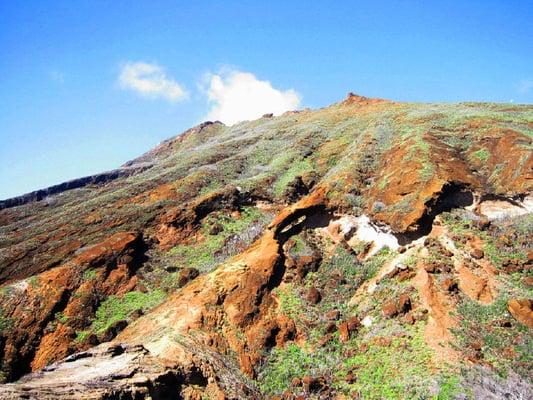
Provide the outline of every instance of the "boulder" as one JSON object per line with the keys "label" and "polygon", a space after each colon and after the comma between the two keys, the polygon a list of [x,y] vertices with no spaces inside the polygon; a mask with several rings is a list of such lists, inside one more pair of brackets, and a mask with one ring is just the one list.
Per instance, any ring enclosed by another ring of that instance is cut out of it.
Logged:
{"label": "boulder", "polygon": [[398,315],[398,308],[395,300],[390,300],[382,304],[382,311],[383,315],[387,318],[392,318]]}
{"label": "boulder", "polygon": [[350,384],[353,384],[357,382],[357,376],[355,374],[349,373],[351,374],[347,374],[345,378],[345,381]]}
{"label": "boulder", "polygon": [[341,314],[339,310],[334,310],[332,311],[331,311],[326,314],[326,318],[329,320],[337,320],[339,319]]}
{"label": "boulder", "polygon": [[473,249],[470,253],[471,257],[475,259],[480,259],[484,257],[484,253],[483,250],[476,248],[477,249]]}
{"label": "boulder", "polygon": [[337,326],[335,322],[331,321],[329,321],[326,325],[324,330],[325,330],[326,333],[332,333],[336,331],[337,330]]}
{"label": "boulder", "polygon": [[179,273],[178,278],[178,286],[181,287],[185,286],[187,283],[199,276],[199,271],[195,268],[190,267],[182,269]]}
{"label": "boulder", "polygon": [[324,377],[317,377],[305,376],[301,379],[303,388],[306,393],[317,393],[325,391],[328,387],[326,381]]}
{"label": "boulder", "polygon": [[351,334],[357,331],[361,328],[362,325],[361,322],[357,316],[353,316],[347,320],[347,327],[350,334]]}
{"label": "boulder", "polygon": [[407,268],[400,271],[397,277],[397,280],[400,282],[406,281],[406,280],[410,279],[416,275],[416,273],[412,270],[409,268]]}
{"label": "boulder", "polygon": [[310,304],[314,305],[318,304],[321,300],[322,299],[322,295],[321,293],[316,287],[312,286],[309,290],[307,296],[307,300]]}
{"label": "boulder", "polygon": [[410,311],[405,314],[405,322],[410,325],[413,325],[416,321],[416,320],[412,312]]}
{"label": "boulder", "polygon": [[440,287],[446,292],[456,292],[458,289],[458,284],[453,278],[447,277],[440,281]]}
{"label": "boulder", "polygon": [[520,322],[530,328],[533,328],[533,300],[529,299],[521,299],[523,300],[511,299],[508,304],[508,310],[513,317]]}
{"label": "boulder", "polygon": [[354,316],[347,321],[342,322],[339,328],[339,339],[341,343],[347,343],[353,335],[353,334],[357,332],[362,325],[358,317]]}
{"label": "boulder", "polygon": [[343,322],[339,327],[339,341],[342,343],[346,343],[349,341],[350,337],[350,333],[348,328],[348,324],[345,322]]}

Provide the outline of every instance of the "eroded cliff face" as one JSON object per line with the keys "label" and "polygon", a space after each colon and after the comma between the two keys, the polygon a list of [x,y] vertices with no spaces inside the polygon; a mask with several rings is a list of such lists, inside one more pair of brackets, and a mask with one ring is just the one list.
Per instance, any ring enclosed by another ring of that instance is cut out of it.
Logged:
{"label": "eroded cliff face", "polygon": [[[0,397],[13,398],[29,395],[44,398],[142,398],[258,398],[277,395],[328,398],[360,394],[372,398],[388,393],[437,394],[447,385],[444,381],[464,359],[474,372],[474,366],[518,372],[511,386],[523,393],[530,393],[531,361],[527,343],[531,325],[531,244],[533,107],[486,104],[402,104],[350,95],[344,102],[316,111],[296,112],[227,127],[219,123],[203,123],[127,164],[133,174],[53,194],[46,199],[0,210],[2,299],[0,344],[3,379],[12,381],[31,371],[35,373],[0,389]],[[378,390],[366,370],[370,368],[384,370],[380,379],[395,383]],[[483,395],[484,388],[471,377],[459,382]],[[493,379],[495,390],[505,391],[510,382]],[[503,338],[498,345],[489,338],[496,336]]]}

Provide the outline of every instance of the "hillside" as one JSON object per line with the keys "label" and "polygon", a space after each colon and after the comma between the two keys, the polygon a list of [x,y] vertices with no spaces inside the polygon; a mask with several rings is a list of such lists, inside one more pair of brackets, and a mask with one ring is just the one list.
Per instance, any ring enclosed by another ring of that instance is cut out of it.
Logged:
{"label": "hillside", "polygon": [[344,101],[319,110],[296,111],[229,126],[209,121],[166,141],[116,170],[0,202],[0,381],[0,398],[78,399],[325,398],[401,399],[408,398],[465,399],[533,398],[532,330],[533,326],[533,252],[531,237],[533,222],[533,106],[483,103],[435,104],[400,103],[349,95]]}

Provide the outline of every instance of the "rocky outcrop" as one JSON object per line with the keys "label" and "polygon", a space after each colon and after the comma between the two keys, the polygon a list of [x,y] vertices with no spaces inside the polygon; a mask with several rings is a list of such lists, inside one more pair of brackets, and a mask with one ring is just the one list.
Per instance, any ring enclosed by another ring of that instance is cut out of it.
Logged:
{"label": "rocky outcrop", "polygon": [[521,299],[523,300],[511,299],[508,304],[508,310],[513,317],[520,322],[526,326],[533,329],[533,301],[530,299]]}
{"label": "rocky outcrop", "polygon": [[144,243],[141,235],[130,232],[122,232],[114,235],[107,240],[94,246],[81,250],[71,264],[55,268],[40,274],[30,280],[23,281],[1,294],[2,302],[2,316],[10,321],[10,327],[0,332],[1,364],[2,375],[9,380],[16,379],[23,374],[43,367],[91,344],[76,341],[77,332],[89,326],[101,300],[105,295],[126,293],[135,287],[137,280],[135,272],[144,259]]}
{"label": "rocky outcrop", "polygon": [[166,317],[156,320],[145,318],[139,320],[119,335],[118,340],[143,343],[153,354],[166,358],[181,357],[191,349],[182,349],[177,343],[168,343],[165,337],[149,342],[146,337],[157,336],[158,331],[170,329],[178,335],[186,335],[197,332],[193,335],[214,350],[224,354],[233,351],[240,355],[238,362],[242,371],[251,377],[255,376],[254,366],[261,360],[261,351],[266,346],[271,346],[294,334],[294,324],[281,315],[275,315],[276,301],[270,292],[280,283],[285,271],[282,247],[285,241],[293,234],[305,226],[305,218],[325,208],[325,199],[323,190],[319,190],[284,210],[267,228],[263,236],[248,249],[211,273],[199,277],[186,286],[183,291],[172,296],[159,310]]}
{"label": "rocky outcrop", "polygon": [[218,358],[214,356],[208,360],[198,357],[191,359],[187,365],[173,365],[153,355],[141,345],[133,345],[115,343],[98,346],[88,351],[73,355],[60,362],[50,365],[39,372],[28,375],[15,384],[0,385],[0,399],[66,399],[70,400],[85,399],[146,399],[161,400],[173,398],[196,399],[204,395],[212,399],[224,399],[259,398],[258,390],[252,385],[243,384],[232,389],[234,395],[226,396],[230,391],[225,389],[224,384],[228,384],[237,372],[233,371]]}
{"label": "rocky outcrop", "polygon": [[[252,377],[256,376],[254,368],[261,358],[261,352],[266,346],[280,344],[295,334],[294,323],[282,316],[275,316],[276,302],[269,292],[280,283],[284,272],[282,244],[293,234],[305,226],[305,217],[325,208],[324,192],[319,190],[308,197],[286,209],[271,223],[262,238],[246,251],[210,274],[197,278],[158,309],[164,318],[143,318],[124,330],[113,344],[99,347],[103,349],[122,348],[121,342],[137,343],[132,352],[126,352],[117,359],[109,362],[109,350],[76,354],[69,361],[90,357],[90,364],[86,359],[80,374],[87,365],[102,372],[108,364],[126,363],[120,370],[111,369],[109,373],[120,377],[115,379],[101,372],[98,376],[104,383],[111,379],[117,387],[101,384],[94,398],[103,398],[121,387],[134,386],[132,396],[138,393],[148,393],[154,398],[147,388],[152,386],[151,382],[169,374],[167,370],[161,370],[161,365],[175,365],[177,369],[189,364],[205,351],[199,349],[206,346],[213,351],[224,354],[231,350],[239,354],[238,364],[241,371]],[[56,396],[76,396],[90,383],[80,383],[75,389],[71,386],[55,388],[50,384],[65,371],[77,365],[66,362],[47,368],[40,374],[29,376],[10,389],[12,393],[25,392],[25,385],[29,385],[37,393],[52,393]],[[75,260],[81,265],[97,266],[112,254],[116,254],[137,238],[124,235],[112,238],[99,248],[90,248],[81,253]],[[137,375],[138,371],[127,373],[129,362],[136,365],[141,360],[157,367],[156,376],[147,378],[140,382]],[[43,359],[45,354],[37,354],[32,364],[36,367],[40,367],[37,360]],[[133,261],[123,252],[117,259]],[[174,376],[170,378],[174,385],[182,379]],[[63,315],[69,317],[69,302]],[[183,340],[168,341],[169,335]],[[52,334],[64,334],[64,330],[59,329]],[[193,347],[189,346],[191,339],[197,344]],[[156,390],[167,390],[158,384]],[[248,388],[247,393],[253,393],[254,388]],[[166,331],[165,336],[159,336],[161,331]],[[217,334],[221,330],[225,335]],[[128,378],[121,380],[122,375]]]}

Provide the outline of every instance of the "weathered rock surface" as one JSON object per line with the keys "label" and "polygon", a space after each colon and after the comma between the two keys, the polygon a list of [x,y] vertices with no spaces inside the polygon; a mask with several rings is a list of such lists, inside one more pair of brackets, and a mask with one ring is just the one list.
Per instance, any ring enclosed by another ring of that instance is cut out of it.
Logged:
{"label": "weathered rock surface", "polygon": [[259,398],[257,389],[252,386],[241,386],[235,389],[234,396],[228,396],[223,389],[225,378],[230,379],[232,372],[228,367],[215,358],[208,361],[199,357],[191,358],[187,365],[174,365],[152,355],[141,345],[133,345],[114,343],[99,346],[85,352],[75,354],[57,363],[50,365],[38,372],[26,376],[14,384],[0,385],[0,398],[5,399],[123,399],[166,399],[177,398],[192,399],[199,394],[194,387],[202,387],[205,394],[214,399],[235,398]]}
{"label": "weathered rock surface", "polygon": [[523,300],[511,299],[508,304],[508,309],[511,315],[517,320],[528,327],[533,329],[533,301],[530,299],[521,299]]}
{"label": "weathered rock surface", "polygon": [[[144,255],[144,243],[141,235],[130,232],[122,232],[114,235],[106,241],[79,251],[72,264],[58,267],[44,272],[33,278],[32,284],[26,281],[20,282],[13,291],[3,294],[3,312],[12,321],[6,336],[3,341],[3,373],[9,379],[15,379],[32,370],[37,370],[74,352],[83,348],[83,343],[75,343],[76,331],[82,329],[90,324],[99,303],[100,296],[106,294],[120,294],[130,291],[135,287],[137,279],[134,272],[143,261]],[[61,314],[61,321],[53,321]]]}

